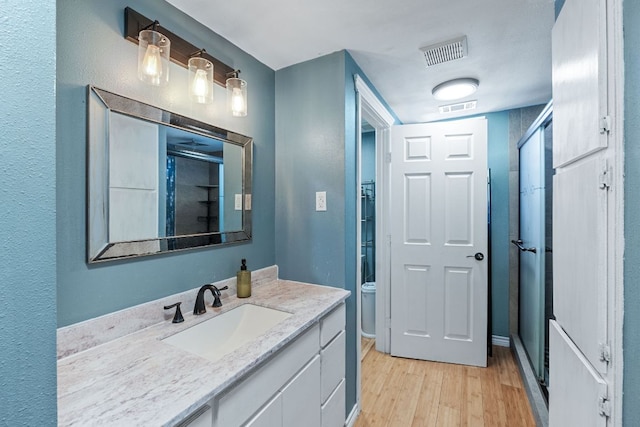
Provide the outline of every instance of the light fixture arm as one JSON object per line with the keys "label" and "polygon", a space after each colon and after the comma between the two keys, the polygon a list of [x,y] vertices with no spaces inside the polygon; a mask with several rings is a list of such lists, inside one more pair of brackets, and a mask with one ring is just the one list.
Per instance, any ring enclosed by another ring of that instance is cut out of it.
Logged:
{"label": "light fixture arm", "polygon": [[139,31],[141,31],[151,29],[154,31],[157,31],[157,27],[159,26],[159,22],[158,20],[154,20],[151,24],[147,25],[144,27],[139,29]]}
{"label": "light fixture arm", "polygon": [[196,51],[189,55],[190,58],[197,57],[202,57],[206,52],[207,51],[203,48]]}
{"label": "light fixture arm", "polygon": [[237,69],[227,73],[226,76],[228,78],[239,78],[239,74],[241,73],[241,70]]}

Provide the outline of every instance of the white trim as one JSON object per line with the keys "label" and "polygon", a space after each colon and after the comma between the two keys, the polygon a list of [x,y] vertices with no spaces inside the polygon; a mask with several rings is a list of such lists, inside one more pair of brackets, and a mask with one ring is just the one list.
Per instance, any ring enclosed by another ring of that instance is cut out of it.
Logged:
{"label": "white trim", "polygon": [[358,403],[356,403],[353,408],[351,412],[347,418],[345,422],[345,427],[353,427],[360,413],[360,408]]}
{"label": "white trim", "polygon": [[389,127],[395,123],[395,120],[382,103],[361,77],[357,73],[354,76],[356,90],[366,102],[369,106],[378,116]]}
{"label": "white trim", "polygon": [[608,115],[612,117],[612,128],[609,134],[609,151],[613,151],[610,161],[613,171],[613,181],[609,192],[610,216],[609,226],[610,263],[608,303],[609,325],[608,335],[612,352],[610,367],[607,374],[607,379],[610,388],[609,397],[612,403],[610,422],[612,426],[622,426],[623,392],[623,330],[624,308],[624,150],[624,50],[623,27],[623,0],[607,1],[607,48],[608,66],[607,71]]}
{"label": "white trim", "polygon": [[390,344],[390,328],[385,328],[385,318],[389,312],[390,302],[388,297],[390,286],[390,268],[388,250],[385,240],[390,207],[386,200],[389,190],[388,178],[389,174],[389,164],[386,160],[390,145],[390,127],[396,121],[393,117],[361,77],[355,73],[354,78],[356,93],[357,147],[356,207],[356,216],[355,220],[358,225],[356,233],[356,251],[353,258],[356,264],[357,271],[356,308],[357,369],[356,378],[356,405],[350,417],[354,422],[357,417],[361,400],[361,300],[359,285],[361,278],[361,248],[360,243],[361,237],[360,218],[361,214],[360,197],[361,175],[361,130],[363,117],[375,130],[376,170],[376,248],[375,271],[377,284],[376,289],[376,350],[389,352]]}
{"label": "white trim", "polygon": [[510,341],[509,337],[494,335],[492,335],[492,345],[503,347],[510,347]]}

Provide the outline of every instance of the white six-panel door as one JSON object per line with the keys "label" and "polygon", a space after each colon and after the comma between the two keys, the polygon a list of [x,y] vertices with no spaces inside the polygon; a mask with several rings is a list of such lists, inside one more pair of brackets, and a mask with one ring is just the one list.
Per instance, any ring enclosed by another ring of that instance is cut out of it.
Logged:
{"label": "white six-panel door", "polygon": [[440,123],[396,126],[392,128],[391,199],[391,355],[480,366],[486,366],[487,342],[487,178],[487,119],[479,118]]}

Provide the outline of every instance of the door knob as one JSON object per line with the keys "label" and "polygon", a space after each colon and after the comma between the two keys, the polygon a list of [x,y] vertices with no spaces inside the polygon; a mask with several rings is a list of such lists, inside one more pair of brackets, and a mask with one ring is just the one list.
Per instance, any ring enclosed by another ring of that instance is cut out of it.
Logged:
{"label": "door knob", "polygon": [[474,255],[468,255],[467,258],[472,258],[472,257],[479,261],[482,261],[484,259],[484,255],[480,252],[478,252]]}

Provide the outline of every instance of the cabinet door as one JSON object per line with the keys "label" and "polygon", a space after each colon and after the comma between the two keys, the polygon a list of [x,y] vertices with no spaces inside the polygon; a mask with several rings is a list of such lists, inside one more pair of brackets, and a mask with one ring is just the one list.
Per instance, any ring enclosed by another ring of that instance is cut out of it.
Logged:
{"label": "cabinet door", "polygon": [[550,341],[549,427],[579,426],[584,427],[606,427],[607,419],[601,412],[606,404],[607,392],[607,384],[565,332],[556,321],[551,320],[549,329]]}
{"label": "cabinet door", "polygon": [[320,400],[320,357],[318,355],[308,364],[282,389],[283,427],[320,427],[321,423]]}
{"label": "cabinet door", "polygon": [[245,427],[271,427],[280,426],[282,422],[282,396],[279,392],[275,397],[260,410],[252,419],[248,421]]}
{"label": "cabinet door", "polygon": [[607,78],[606,21],[607,13],[605,0],[567,0],[553,28],[552,42],[553,120],[553,159],[554,167],[559,168],[597,151],[607,148],[607,134],[600,132],[600,119],[607,115]]}

